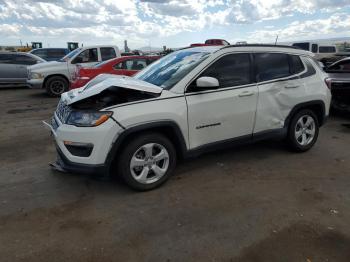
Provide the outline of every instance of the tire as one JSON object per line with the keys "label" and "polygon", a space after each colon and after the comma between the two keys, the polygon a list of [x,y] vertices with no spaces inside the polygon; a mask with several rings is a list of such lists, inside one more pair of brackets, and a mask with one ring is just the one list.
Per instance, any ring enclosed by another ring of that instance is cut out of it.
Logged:
{"label": "tire", "polygon": [[63,77],[61,76],[52,76],[54,77],[50,77],[46,82],[45,86],[47,94],[51,96],[52,97],[58,97],[63,93],[67,91],[68,91],[69,85],[68,81]]}
{"label": "tire", "polygon": [[125,148],[123,149],[117,162],[117,169],[118,175],[120,175],[128,186],[139,191],[144,191],[151,190],[161,185],[170,177],[174,170],[176,165],[176,152],[174,146],[170,140],[161,134],[157,133],[145,133],[139,135],[129,143],[125,144]]}
{"label": "tire", "polygon": [[317,140],[319,132],[319,125],[318,118],[312,110],[305,109],[298,112],[294,115],[289,126],[288,135],[287,140],[290,147],[293,151],[299,152],[303,152],[307,151],[313,147]]}

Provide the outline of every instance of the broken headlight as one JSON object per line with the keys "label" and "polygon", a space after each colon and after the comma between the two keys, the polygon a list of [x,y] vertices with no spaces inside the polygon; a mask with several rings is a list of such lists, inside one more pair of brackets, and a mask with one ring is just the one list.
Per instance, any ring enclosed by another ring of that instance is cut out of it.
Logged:
{"label": "broken headlight", "polygon": [[101,111],[96,112],[82,111],[72,111],[69,116],[66,122],[66,124],[73,125],[81,127],[91,127],[98,126],[105,122],[106,121],[112,116],[113,112]]}

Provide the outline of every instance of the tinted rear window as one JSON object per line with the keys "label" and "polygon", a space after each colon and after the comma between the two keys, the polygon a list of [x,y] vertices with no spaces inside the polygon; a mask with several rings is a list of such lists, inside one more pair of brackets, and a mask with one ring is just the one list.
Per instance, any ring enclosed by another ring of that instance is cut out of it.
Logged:
{"label": "tinted rear window", "polygon": [[13,63],[12,60],[13,55],[9,54],[0,54],[0,63],[5,64],[9,64]]}
{"label": "tinted rear window", "polygon": [[286,77],[290,75],[290,70],[288,56],[287,54],[269,53],[262,53],[260,54],[255,54],[256,73],[256,77],[257,81],[266,81],[281,78]]}
{"label": "tinted rear window", "polygon": [[291,64],[292,66],[291,71],[293,74],[297,74],[301,72],[305,69],[303,64],[299,56],[293,55],[289,56],[291,57]]}

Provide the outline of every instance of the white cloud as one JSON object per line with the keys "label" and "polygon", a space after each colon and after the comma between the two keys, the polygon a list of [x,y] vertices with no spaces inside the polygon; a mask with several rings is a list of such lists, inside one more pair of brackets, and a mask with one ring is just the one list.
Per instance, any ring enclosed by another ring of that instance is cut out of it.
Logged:
{"label": "white cloud", "polygon": [[337,37],[348,36],[350,31],[350,14],[339,14],[334,14],[329,18],[325,19],[309,20],[301,22],[296,21],[281,29],[273,30],[261,30],[255,31],[249,34],[248,38],[249,42],[258,42],[256,43],[273,42],[278,34],[280,41],[284,42],[293,41],[297,41],[302,39],[325,38],[324,36],[333,37]]}
{"label": "white cloud", "polygon": [[[334,12],[345,7],[350,7],[349,0],[216,0],[66,0],[0,0],[0,34],[3,40],[20,39],[27,41],[33,41],[49,39],[53,42],[61,41],[78,41],[86,44],[115,42],[121,45],[123,39],[128,39],[131,46],[139,47],[154,39],[162,39],[186,32],[201,33],[216,27],[229,27],[236,24],[253,24],[259,21],[275,19],[288,15],[293,15],[297,13]],[[267,39],[279,32],[286,37],[312,35],[311,25],[306,22],[296,22],[283,29],[277,30],[278,26],[266,27],[262,30],[254,33],[257,39]],[[346,32],[346,26],[350,32],[349,25],[344,24],[341,20],[336,20],[340,25],[336,25],[333,18],[331,27],[325,25],[322,32],[333,33],[342,30]],[[312,22],[320,24],[320,20]],[[185,38],[182,42],[187,43]]]}

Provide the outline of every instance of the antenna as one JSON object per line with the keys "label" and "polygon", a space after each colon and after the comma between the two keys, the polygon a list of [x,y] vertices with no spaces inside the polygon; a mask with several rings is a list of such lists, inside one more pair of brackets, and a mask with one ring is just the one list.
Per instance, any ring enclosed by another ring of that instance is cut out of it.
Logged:
{"label": "antenna", "polygon": [[277,45],[277,40],[278,42],[279,35],[277,35],[275,41],[275,45]]}

